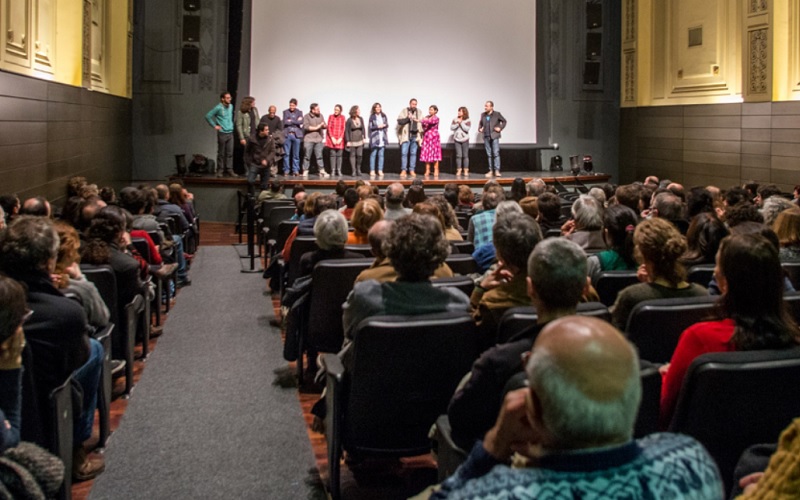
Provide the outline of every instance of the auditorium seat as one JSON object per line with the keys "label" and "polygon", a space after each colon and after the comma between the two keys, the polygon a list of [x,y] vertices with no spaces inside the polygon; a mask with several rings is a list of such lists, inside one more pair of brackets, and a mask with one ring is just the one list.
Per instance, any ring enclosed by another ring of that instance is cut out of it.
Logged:
{"label": "auditorium seat", "polygon": [[640,375],[642,391],[642,396],[634,428],[634,437],[638,439],[652,433],[659,431],[660,402],[662,382],[662,377],[658,369],[658,365],[648,365],[640,367]]}
{"label": "auditorium seat", "polygon": [[460,254],[467,254],[471,255],[475,249],[473,242],[466,240],[461,241],[449,241],[450,245],[453,250],[453,253]]}
{"label": "auditorium seat", "polygon": [[796,290],[800,290],[800,262],[782,262],[781,264],[783,269],[786,273],[795,289]]}
{"label": "auditorium seat", "polygon": [[733,470],[742,452],[751,445],[762,443],[773,443],[794,418],[800,417],[800,385],[795,382],[800,379],[800,346],[792,349],[713,353],[701,355],[692,362],[684,380],[669,430],[690,435],[700,441],[716,461],[726,485],[726,491],[730,491]]}
{"label": "auditorium seat", "polygon": [[636,271],[602,271],[596,283],[593,283],[602,303],[609,307],[613,305],[619,292],[628,286],[639,283]]}
{"label": "auditorium seat", "polygon": [[698,284],[707,288],[713,276],[715,264],[703,264],[701,265],[696,265],[689,268],[687,278],[689,282]]}
{"label": "auditorium seat", "polygon": [[712,319],[718,298],[714,296],[700,296],[698,297],[660,299],[642,301],[633,308],[629,317],[625,331],[629,341],[637,347],[640,358],[655,363],[668,363],[671,359],[678,342],[683,331],[690,326],[701,321]]}
{"label": "auditorium seat", "polygon": [[451,254],[446,258],[445,263],[450,267],[454,274],[466,275],[477,272],[477,264],[471,254]]}
{"label": "auditorium seat", "polygon": [[361,254],[364,258],[372,258],[374,261],[374,256],[372,253],[371,246],[368,244],[350,244],[346,245],[344,249],[352,252]]}
{"label": "auditorium seat", "polygon": [[440,313],[420,316],[378,316],[366,319],[359,325],[353,345],[353,368],[347,372],[336,354],[323,354],[322,361],[327,373],[327,411],[326,420],[330,493],[334,500],[340,499],[340,463],[343,451],[347,451],[350,461],[356,461],[368,457],[400,457],[421,455],[430,452],[429,430],[438,416],[446,412],[447,405],[459,381],[469,369],[476,356],[475,347],[476,332],[473,320],[468,313]]}
{"label": "auditorium seat", "polygon": [[431,280],[431,284],[435,287],[451,287],[459,289],[468,297],[470,297],[474,288],[474,281],[468,276],[460,276],[447,277],[439,278]]}
{"label": "auditorium seat", "polygon": [[[499,322],[497,335],[498,341],[498,345],[504,343],[513,337],[536,324],[538,317],[535,307],[531,306],[519,306],[510,308],[504,313]],[[612,319],[607,307],[603,304],[598,302],[587,302],[578,304],[576,314],[584,316],[593,316],[608,322]]]}
{"label": "auditorium seat", "polygon": [[269,213],[268,217],[264,219],[263,225],[259,234],[259,247],[266,246],[270,246],[277,249],[278,253],[282,250],[282,246],[276,247],[270,241],[275,240],[278,231],[278,227],[281,222],[290,220],[296,211],[294,206],[278,206],[272,208]]}
{"label": "auditorium seat", "polygon": [[284,263],[285,267],[284,272],[286,287],[290,287],[298,276],[300,259],[306,252],[314,251],[318,249],[315,236],[297,236],[292,243],[289,262]]}
{"label": "auditorium seat", "polygon": [[560,237],[561,235],[561,230],[557,228],[553,228],[555,229],[548,229],[545,233],[544,237],[547,238],[556,237]]}
{"label": "auditorium seat", "polygon": [[75,414],[73,407],[73,391],[75,386],[80,392],[80,385],[70,376],[62,385],[54,389],[49,396],[50,406],[49,416],[51,433],[49,437],[49,444],[47,448],[52,454],[60,458],[64,465],[64,479],[56,498],[66,500],[71,499],[73,450],[73,430]]}

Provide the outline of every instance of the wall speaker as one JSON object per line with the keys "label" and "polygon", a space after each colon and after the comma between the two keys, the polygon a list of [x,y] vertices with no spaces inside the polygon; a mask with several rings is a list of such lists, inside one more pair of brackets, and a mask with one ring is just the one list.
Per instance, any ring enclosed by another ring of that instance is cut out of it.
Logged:
{"label": "wall speaker", "polygon": [[599,62],[584,62],[583,81],[583,85],[598,85],[600,82],[600,71],[601,67]]}
{"label": "wall speaker", "polygon": [[183,15],[183,42],[199,42],[200,32],[200,17],[191,15]]}
{"label": "wall speaker", "polygon": [[602,4],[591,0],[586,3],[586,13],[587,29],[593,29],[602,27]]}
{"label": "wall speaker", "polygon": [[601,56],[602,46],[602,33],[596,33],[590,32],[586,34],[586,51],[585,58],[589,60],[597,59]]}
{"label": "wall speaker", "polygon": [[194,11],[198,11],[201,7],[200,2],[200,0],[184,0],[183,4],[184,6],[184,10],[194,12]]}
{"label": "wall speaker", "polygon": [[199,58],[200,52],[198,47],[190,46],[184,46],[182,49],[181,72],[185,74],[197,74],[199,71]]}

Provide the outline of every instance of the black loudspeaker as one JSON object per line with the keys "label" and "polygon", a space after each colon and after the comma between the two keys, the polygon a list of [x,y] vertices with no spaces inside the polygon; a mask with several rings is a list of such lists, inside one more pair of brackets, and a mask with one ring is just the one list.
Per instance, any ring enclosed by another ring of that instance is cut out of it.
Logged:
{"label": "black loudspeaker", "polygon": [[183,4],[184,8],[184,10],[194,12],[194,11],[198,11],[201,7],[200,2],[200,0],[184,0]]}
{"label": "black loudspeaker", "polygon": [[588,0],[586,6],[586,13],[587,29],[591,29],[598,28],[602,27],[602,4],[594,0]]}
{"label": "black loudspeaker", "polygon": [[183,15],[183,42],[199,42],[200,32],[200,17],[191,15]]}
{"label": "black loudspeaker", "polygon": [[586,34],[586,51],[585,58],[589,60],[593,60],[597,59],[601,56],[602,44],[602,34],[590,32]]}
{"label": "black loudspeaker", "polygon": [[550,170],[553,171],[563,171],[563,160],[561,156],[557,155],[550,158]]}
{"label": "black loudspeaker", "polygon": [[584,62],[583,81],[583,85],[598,85],[600,82],[600,62]]}
{"label": "black loudspeaker", "polygon": [[182,49],[181,72],[187,74],[197,74],[199,71],[199,56],[200,52],[198,47],[190,46],[184,46]]}

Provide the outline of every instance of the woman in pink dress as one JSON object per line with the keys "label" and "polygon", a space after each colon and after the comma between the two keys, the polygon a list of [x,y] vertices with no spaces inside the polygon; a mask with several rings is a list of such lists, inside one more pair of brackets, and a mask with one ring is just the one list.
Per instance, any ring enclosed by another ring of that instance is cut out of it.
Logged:
{"label": "woman in pink dress", "polygon": [[429,115],[421,120],[423,135],[423,139],[420,157],[420,161],[424,162],[426,166],[425,177],[429,176],[431,163],[434,163],[434,176],[438,178],[439,172],[439,162],[442,158],[442,154],[439,130],[438,129],[439,124],[438,109],[436,105],[429,106]]}

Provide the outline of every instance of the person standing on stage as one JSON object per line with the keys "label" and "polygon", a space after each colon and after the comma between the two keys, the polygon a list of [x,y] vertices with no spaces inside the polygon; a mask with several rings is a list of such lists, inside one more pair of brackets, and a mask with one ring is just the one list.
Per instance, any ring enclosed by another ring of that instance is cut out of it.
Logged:
{"label": "person standing on stage", "polygon": [[355,105],[350,108],[350,118],[346,121],[345,132],[345,138],[346,144],[349,154],[352,173],[354,177],[360,175],[360,168],[362,160],[364,140],[366,136],[364,122],[360,115],[360,111],[359,106]]}
{"label": "person standing on stage", "polygon": [[323,166],[323,149],[324,131],[327,126],[324,119],[321,115],[318,103],[312,103],[310,106],[310,112],[303,117],[303,126],[305,134],[303,140],[304,148],[303,171],[303,177],[307,177],[312,153],[314,154],[319,175],[323,178],[330,177]]}
{"label": "person standing on stage", "polygon": [[457,117],[451,123],[451,130],[453,133],[456,156],[456,168],[457,166],[456,176],[462,175],[469,176],[469,133],[471,126],[471,122],[467,108],[462,106],[458,108]]}
{"label": "person standing on stage", "polygon": [[333,176],[341,176],[341,168],[344,145],[345,124],[346,120],[342,114],[342,106],[336,103],[333,114],[328,117],[326,140],[325,144],[329,150],[329,157]]}
{"label": "person standing on stage", "polygon": [[207,121],[217,132],[218,147],[216,176],[236,176],[233,172],[232,166],[233,154],[233,133],[234,129],[233,118],[233,107],[231,104],[231,95],[228,91],[220,94],[220,103],[207,113],[205,117]]}
{"label": "person standing on stage", "polygon": [[[260,116],[255,105],[255,98],[250,96],[243,98],[240,104],[240,108],[235,112],[234,121],[234,126],[236,138],[243,149],[246,148],[249,137],[256,134],[256,127]],[[245,175],[248,171],[247,162],[244,160],[244,169]]]}
{"label": "person standing on stage", "polygon": [[255,135],[249,136],[247,146],[245,150],[245,162],[248,168],[248,182],[250,195],[255,193],[255,187],[256,177],[260,175],[261,179],[261,191],[268,189],[270,169],[275,160],[275,144],[267,124],[265,123],[258,123]]}
{"label": "person standing on stage", "polygon": [[376,172],[376,156],[378,165],[377,174],[380,178],[383,178],[384,160],[384,154],[386,145],[388,141],[388,120],[386,116],[382,111],[381,103],[375,103],[372,108],[372,111],[369,118],[369,142],[371,151],[370,158],[370,177],[374,179]]}
{"label": "person standing on stage", "polygon": [[501,176],[500,168],[501,166],[499,140],[501,136],[501,132],[505,127],[507,123],[501,113],[494,110],[494,103],[486,100],[484,113],[482,113],[479,131],[483,136],[489,167],[486,177]]}
{"label": "person standing on stage", "polygon": [[423,140],[420,160],[426,164],[425,176],[429,177],[431,164],[434,163],[434,177],[438,178],[439,172],[439,162],[442,157],[441,142],[438,127],[439,127],[438,108],[435,104],[429,107],[429,115],[420,121],[423,132]]}
{"label": "person standing on stage", "polygon": [[413,98],[409,101],[409,106],[401,111],[397,120],[397,134],[401,152],[401,170],[400,177],[404,179],[408,173],[412,177],[416,177],[415,169],[420,138],[420,131],[419,122],[422,117],[421,112],[417,107],[417,100]]}
{"label": "person standing on stage", "polygon": [[278,165],[283,164],[284,150],[284,146],[283,123],[280,117],[277,116],[277,109],[275,105],[270,105],[268,109],[268,113],[260,118],[260,123],[266,123],[274,142],[275,148],[275,161],[270,168],[270,174],[273,176],[277,175],[278,171]]}
{"label": "person standing on stage", "polygon": [[303,115],[301,111],[297,109],[297,100],[293,97],[289,103],[289,108],[283,111],[284,143],[285,154],[284,159],[284,175],[288,176],[291,168],[291,172],[293,176],[299,175],[299,171],[300,165],[299,161],[300,147],[303,137]]}

